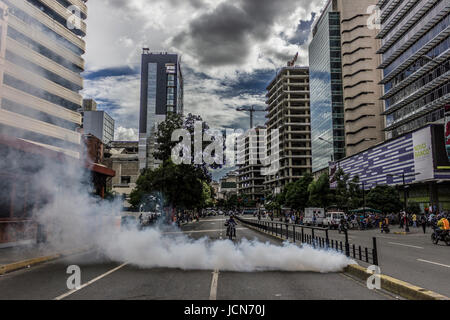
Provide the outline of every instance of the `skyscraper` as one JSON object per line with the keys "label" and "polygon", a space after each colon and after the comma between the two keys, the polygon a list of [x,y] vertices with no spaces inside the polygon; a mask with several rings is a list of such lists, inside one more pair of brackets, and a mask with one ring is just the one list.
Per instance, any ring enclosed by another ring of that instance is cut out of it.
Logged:
{"label": "skyscraper", "polygon": [[386,124],[385,130],[389,137],[396,137],[405,133],[421,127],[427,123],[439,120],[443,121],[445,105],[450,103],[450,37],[450,4],[448,0],[426,0],[404,1],[382,0],[378,2],[381,9],[381,28],[377,37],[381,39],[382,45],[379,51],[382,55],[382,62],[379,68],[383,70],[383,78],[381,82],[384,87],[384,93]]}
{"label": "skyscraper", "polygon": [[340,14],[337,10],[337,1],[330,0],[321,15],[315,23],[313,30],[313,38],[309,47],[311,115],[312,160],[313,158],[312,168],[313,172],[328,167],[328,162],[345,157],[345,136],[343,90],[342,81],[341,34],[340,29]]}
{"label": "skyscraper", "polygon": [[[1,88],[0,123],[0,134],[26,141],[76,158],[80,157],[81,136],[78,130],[81,124],[81,115],[77,112],[82,106],[82,96],[78,93],[83,87],[83,80],[81,74],[84,70],[84,62],[82,56],[85,51],[85,43],[83,39],[86,33],[86,25],[83,20],[87,17],[86,1],[76,0],[67,1],[19,0],[0,0],[0,84]],[[69,8],[74,5],[78,8],[79,14],[76,22]]]}
{"label": "skyscraper", "polygon": [[381,57],[376,54],[381,42],[375,38],[377,31],[374,25],[369,27],[369,23],[376,20],[370,17],[377,0],[329,0],[322,14],[317,20],[313,28],[313,39],[309,47],[311,90],[311,116],[312,138],[313,172],[328,167],[328,161],[336,161],[346,156],[350,156],[368,148],[384,140],[385,136],[382,130],[384,126],[383,105],[380,99],[382,93],[379,84],[381,73],[377,68]]}
{"label": "skyscraper", "polygon": [[[272,146],[275,136],[279,136],[279,155],[272,156],[279,158],[280,168],[276,174],[266,175],[264,184],[266,193],[279,192],[289,183],[299,179],[307,173],[311,173],[311,140],[309,82],[309,70],[307,67],[289,66],[281,69],[276,76],[271,82],[267,88],[266,101],[268,114],[266,115],[267,139],[268,142],[267,151],[271,155]],[[279,135],[274,130],[279,129]]]}
{"label": "skyscraper", "polygon": [[139,137],[139,155],[140,169],[152,168],[158,165],[158,161],[155,160],[153,156],[156,146],[155,136],[157,125],[166,119],[166,115],[171,112],[181,114],[183,114],[183,80],[180,62],[178,55],[165,53],[151,53],[148,49],[144,49],[142,56],[141,77],[141,93],[140,114]]}

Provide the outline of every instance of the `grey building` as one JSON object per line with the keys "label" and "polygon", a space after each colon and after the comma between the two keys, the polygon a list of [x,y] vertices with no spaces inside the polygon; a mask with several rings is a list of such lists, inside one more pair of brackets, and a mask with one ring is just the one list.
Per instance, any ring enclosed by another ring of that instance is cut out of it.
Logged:
{"label": "grey building", "polygon": [[151,53],[148,49],[144,49],[142,56],[141,77],[141,95],[140,112],[139,135],[139,153],[140,169],[151,168],[159,165],[158,161],[154,160],[153,153],[156,147],[155,134],[158,124],[165,120],[167,114],[171,112],[176,113],[183,114],[183,80],[179,58],[177,54],[159,53]]}
{"label": "grey building", "polygon": [[[0,0],[0,134],[6,134],[10,137],[22,139],[50,150],[62,152],[75,158],[80,158],[81,138],[79,131],[81,123],[81,116],[78,112],[82,105],[82,97],[79,92],[83,87],[83,79],[81,74],[84,70],[84,61],[82,57],[85,52],[86,25],[84,21],[87,17],[87,7],[84,0],[58,1],[30,0]],[[82,13],[79,28],[68,28],[72,13],[67,8],[72,5],[77,5]]]}
{"label": "grey building", "polygon": [[[268,156],[273,156],[279,159],[280,169],[274,174],[265,175],[264,185],[266,194],[278,193],[281,192],[285,185],[299,179],[306,174],[311,172],[311,134],[310,111],[310,92],[309,71],[308,67],[289,66],[280,69],[276,76],[267,87],[266,101],[267,107],[266,123],[267,131],[267,152]],[[278,135],[279,141],[279,155],[271,155],[273,147],[271,143],[276,143]],[[279,134],[276,133],[275,129],[279,129]]]}
{"label": "grey building", "polygon": [[239,139],[238,143],[243,144],[238,147],[238,159],[243,159],[243,164],[240,164],[237,173],[238,173],[237,180],[237,191],[240,196],[245,195],[249,197],[249,199],[263,202],[264,194],[264,184],[265,178],[262,174],[263,164],[258,160],[258,156],[262,151],[259,147],[264,141],[264,137],[260,132],[266,128],[262,126],[258,126],[251,131],[249,131]]}
{"label": "grey building", "polygon": [[112,117],[108,115],[105,111],[98,110],[94,111],[83,111],[83,126],[84,134],[91,134],[95,136],[101,140],[105,145],[109,144],[114,138],[115,122]]}
{"label": "grey building", "polygon": [[381,29],[377,36],[383,42],[379,51],[382,56],[382,62],[379,67],[383,72],[383,78],[381,83],[384,87],[383,99],[385,103],[386,126],[385,130],[389,138],[393,138],[421,127],[429,122],[443,121],[445,105],[450,103],[450,38],[450,2],[446,0],[406,0],[402,1],[388,0],[381,0],[378,4],[381,9]]}

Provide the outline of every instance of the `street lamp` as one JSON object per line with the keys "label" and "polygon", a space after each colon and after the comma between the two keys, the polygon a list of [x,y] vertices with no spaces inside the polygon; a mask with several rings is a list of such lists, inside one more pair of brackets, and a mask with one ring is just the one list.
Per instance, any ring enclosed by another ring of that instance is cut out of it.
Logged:
{"label": "street lamp", "polygon": [[[406,187],[405,176],[405,172],[402,172],[402,174],[388,174],[386,175],[392,177],[397,176],[401,176],[402,178],[403,184],[404,202],[404,208],[405,216],[407,213],[407,200]],[[410,232],[408,224],[408,221],[406,221],[405,226],[405,232]],[[415,176],[421,174],[422,173],[415,173],[411,175]]]}

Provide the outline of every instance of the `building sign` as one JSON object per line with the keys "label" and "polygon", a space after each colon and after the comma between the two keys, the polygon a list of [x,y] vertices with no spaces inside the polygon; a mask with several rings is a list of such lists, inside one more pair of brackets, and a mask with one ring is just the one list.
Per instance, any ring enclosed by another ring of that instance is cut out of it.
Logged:
{"label": "building sign", "polygon": [[434,178],[434,168],[432,146],[432,139],[430,126],[420,130],[413,133],[413,141],[414,163],[415,172],[417,181],[425,180]]}
{"label": "building sign", "polygon": [[449,160],[450,162],[450,105],[446,105],[445,108],[445,142],[447,154]]}

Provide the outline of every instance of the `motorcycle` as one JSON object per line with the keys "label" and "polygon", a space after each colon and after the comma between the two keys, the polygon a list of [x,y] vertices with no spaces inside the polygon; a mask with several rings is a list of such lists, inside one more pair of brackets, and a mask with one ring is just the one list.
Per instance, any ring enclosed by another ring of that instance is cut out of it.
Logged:
{"label": "motorcycle", "polygon": [[434,244],[438,244],[439,241],[444,241],[448,247],[449,245],[450,247],[450,234],[448,230],[440,230],[439,228],[435,227],[434,226],[434,231],[431,235],[431,239]]}
{"label": "motorcycle", "polygon": [[382,224],[381,229],[381,233],[383,233],[383,232],[387,234],[390,233],[390,230],[388,225],[384,224]]}
{"label": "motorcycle", "polygon": [[345,232],[343,233],[347,232],[348,228],[348,227],[347,223],[340,223],[338,227],[338,231],[340,235],[341,232]]}
{"label": "motorcycle", "polygon": [[228,223],[225,223],[226,228],[227,226],[227,231],[226,235],[228,236],[230,240],[233,240],[233,236],[236,237],[236,228],[234,224],[232,222],[231,224],[227,222]]}

